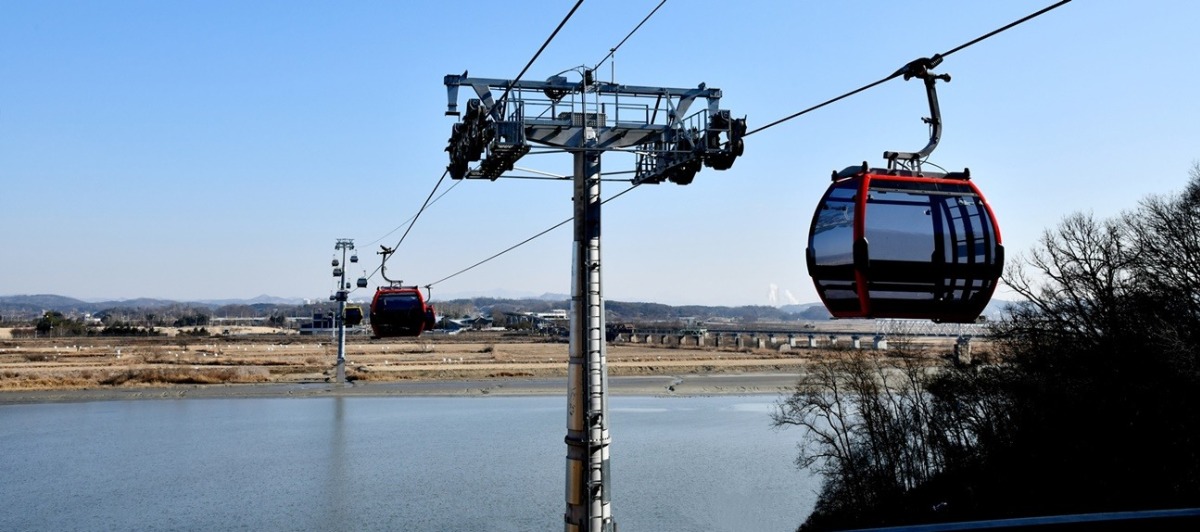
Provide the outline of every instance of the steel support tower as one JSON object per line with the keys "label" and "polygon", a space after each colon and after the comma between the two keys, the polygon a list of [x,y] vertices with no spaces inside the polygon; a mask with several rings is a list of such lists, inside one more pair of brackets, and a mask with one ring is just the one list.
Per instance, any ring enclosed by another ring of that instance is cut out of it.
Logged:
{"label": "steel support tower", "polygon": [[[724,171],[742,152],[745,119],[732,119],[728,111],[719,109],[720,90],[707,88],[681,89],[627,86],[593,80],[593,71],[584,70],[578,83],[557,75],[544,82],[470,78],[466,74],[445,76],[449,99],[447,115],[458,116],[458,88],[471,86],[477,97],[469,99],[460,121],[454,125],[448,147],[451,178],[497,179],[530,150],[530,143],[562,148],[574,156],[574,229],[568,381],[565,531],[570,532],[607,532],[616,530],[611,508],[610,449],[605,316],[601,280],[601,155],[607,151],[631,151],[637,156],[633,184],[671,182],[688,185],[703,165]],[[706,99],[707,107],[688,116],[688,109],[696,99]],[[498,101],[492,94],[493,89],[503,94]]]}
{"label": "steel support tower", "polygon": [[[337,291],[331,297],[338,305],[335,317],[336,339],[337,343],[336,380],[338,384],[346,383],[345,372],[345,314],[349,285],[346,281],[345,275],[348,264],[346,260],[346,252],[354,249],[353,239],[339,238],[335,245],[335,251],[341,250],[342,255],[341,268],[335,260],[334,274],[338,279]],[[357,255],[352,255],[351,260],[357,263]]]}

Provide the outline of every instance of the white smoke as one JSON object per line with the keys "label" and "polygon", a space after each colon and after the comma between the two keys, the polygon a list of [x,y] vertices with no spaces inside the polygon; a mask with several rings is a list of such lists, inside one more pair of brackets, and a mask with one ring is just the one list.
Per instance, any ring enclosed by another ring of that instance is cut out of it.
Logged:
{"label": "white smoke", "polygon": [[784,294],[790,304],[794,305],[798,305],[799,301],[794,296],[788,289],[784,289]]}

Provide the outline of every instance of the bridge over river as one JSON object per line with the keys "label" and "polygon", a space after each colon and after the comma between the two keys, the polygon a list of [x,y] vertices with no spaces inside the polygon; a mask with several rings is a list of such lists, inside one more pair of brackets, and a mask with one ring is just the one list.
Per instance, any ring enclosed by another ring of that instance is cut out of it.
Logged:
{"label": "bridge over river", "polygon": [[988,323],[938,323],[916,320],[879,319],[875,320],[849,320],[807,321],[794,323],[738,325],[730,324],[678,327],[623,327],[610,332],[610,341],[618,343],[633,343],[720,348],[724,347],[785,350],[797,348],[818,348],[889,349],[888,340],[894,341],[953,344],[955,353],[969,359],[970,343],[973,338],[986,339],[989,333]]}

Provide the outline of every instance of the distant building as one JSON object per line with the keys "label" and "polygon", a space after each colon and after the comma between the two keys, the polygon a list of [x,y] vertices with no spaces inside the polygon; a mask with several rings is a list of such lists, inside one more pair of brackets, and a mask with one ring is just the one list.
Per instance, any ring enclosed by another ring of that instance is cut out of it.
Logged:
{"label": "distant building", "polygon": [[498,316],[493,316],[494,326],[500,326],[510,329],[525,329],[543,331],[547,330],[565,328],[569,326],[568,310],[554,310],[549,312],[538,313],[532,312],[505,312]]}
{"label": "distant building", "polygon": [[315,312],[311,319],[298,318],[299,326],[298,332],[302,335],[307,335],[324,334],[333,332],[335,328],[335,322],[333,312],[322,313],[324,312]]}
{"label": "distant building", "polygon": [[443,317],[438,321],[438,329],[444,329],[448,332],[453,332],[463,330],[482,330],[490,328],[494,325],[492,318],[480,316],[478,317],[470,317],[459,319],[454,319]]}

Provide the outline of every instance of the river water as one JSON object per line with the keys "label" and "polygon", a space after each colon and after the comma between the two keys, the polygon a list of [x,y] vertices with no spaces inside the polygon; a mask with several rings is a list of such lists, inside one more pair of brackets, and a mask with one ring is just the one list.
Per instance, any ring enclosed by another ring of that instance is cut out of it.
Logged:
{"label": "river water", "polygon": [[[565,476],[565,398],[558,396],[466,398],[428,397],[362,397],[145,400],[0,406],[0,530],[288,530],[525,531],[562,530]],[[790,531],[803,521],[815,502],[818,480],[793,466],[799,432],[771,430],[769,416],[775,396],[657,397],[611,397],[613,513],[621,531]]]}

